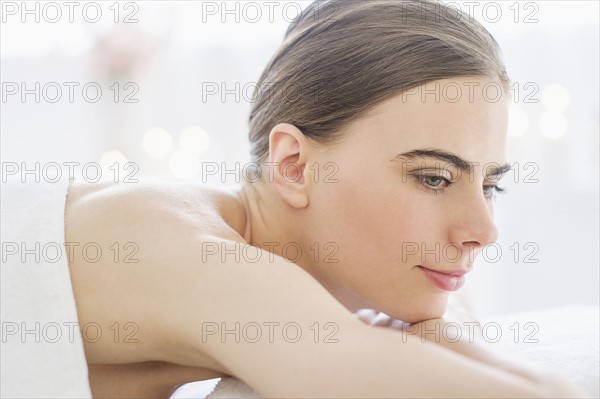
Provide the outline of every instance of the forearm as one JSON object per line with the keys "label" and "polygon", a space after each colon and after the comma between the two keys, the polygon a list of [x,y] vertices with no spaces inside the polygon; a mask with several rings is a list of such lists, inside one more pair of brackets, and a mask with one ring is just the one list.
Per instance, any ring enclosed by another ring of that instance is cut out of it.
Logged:
{"label": "forearm", "polygon": [[[450,297],[447,311],[442,318],[424,321],[404,328],[405,332],[418,336],[424,341],[434,342],[450,350],[490,366],[500,369],[527,380],[535,384],[544,384],[550,379],[548,370],[541,369],[533,364],[520,363],[488,348],[485,344],[485,339],[482,332],[480,320],[470,311],[466,309],[460,301]],[[571,384],[558,375],[552,383],[569,385]],[[459,332],[458,327],[463,327]]]}
{"label": "forearm", "polygon": [[442,319],[434,319],[411,325],[404,330],[404,333],[416,336],[420,338],[422,342],[428,341],[436,344],[472,359],[491,366],[499,368],[511,373],[527,379],[535,383],[539,382],[544,378],[545,374],[541,371],[530,368],[526,368],[511,360],[504,358],[500,355],[489,350],[485,346],[482,342],[483,337],[475,325],[471,324],[470,331],[462,330],[458,335],[455,327],[461,324]]}
{"label": "forearm", "polygon": [[312,335],[303,334],[300,340],[294,343],[248,342],[242,341],[230,345],[221,341],[221,350],[237,359],[249,359],[262,358],[266,361],[236,363],[225,361],[235,376],[244,380],[263,397],[349,397],[459,397],[463,398],[506,397],[522,398],[573,397],[575,391],[568,386],[558,385],[552,381],[533,382],[503,370],[480,363],[429,343],[421,343],[417,337],[403,336],[396,331],[386,329],[352,325],[338,321],[334,343],[315,342]]}

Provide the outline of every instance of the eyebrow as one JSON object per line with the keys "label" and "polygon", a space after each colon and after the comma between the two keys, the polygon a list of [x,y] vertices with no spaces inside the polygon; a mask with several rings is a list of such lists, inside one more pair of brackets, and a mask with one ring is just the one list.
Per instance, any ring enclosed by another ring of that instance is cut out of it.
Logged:
{"label": "eyebrow", "polygon": [[[431,158],[447,162],[463,172],[468,173],[470,172],[472,162],[469,162],[457,155],[437,148],[428,148],[424,149],[418,149],[396,155],[391,161],[404,160],[413,161],[418,158]],[[486,168],[486,171],[490,170],[485,176],[492,176],[503,175],[513,167],[507,163],[503,165],[491,165]]]}

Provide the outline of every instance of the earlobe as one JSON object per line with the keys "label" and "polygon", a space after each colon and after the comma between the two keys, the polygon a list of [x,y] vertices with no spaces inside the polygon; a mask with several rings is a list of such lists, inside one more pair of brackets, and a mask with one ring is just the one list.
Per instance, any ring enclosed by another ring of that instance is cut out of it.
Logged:
{"label": "earlobe", "polygon": [[269,140],[269,163],[270,175],[276,191],[282,199],[289,205],[296,208],[303,208],[308,206],[308,198],[310,187],[310,179],[306,178],[305,173],[307,173],[306,164],[310,150],[310,145],[301,131],[296,127],[290,124],[282,123],[274,127],[270,133]]}

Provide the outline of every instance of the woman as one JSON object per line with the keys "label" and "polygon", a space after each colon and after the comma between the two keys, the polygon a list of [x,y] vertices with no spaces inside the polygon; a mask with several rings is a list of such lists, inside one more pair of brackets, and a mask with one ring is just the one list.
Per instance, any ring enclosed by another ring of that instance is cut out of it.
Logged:
{"label": "woman", "polygon": [[505,150],[510,85],[496,41],[478,22],[443,5],[423,0],[409,3],[398,0],[356,1],[315,1],[289,28],[286,37],[261,76],[250,117],[250,139],[257,168],[238,190],[150,180],[136,185],[71,185],[66,206],[66,242],[94,242],[102,248],[133,246],[132,263],[104,257],[95,265],[75,256],[69,264],[80,324],[96,323],[118,333],[83,341],[94,397],[166,397],[181,383],[229,375],[239,377],[265,397],[538,397],[582,395],[581,391],[554,375],[523,368],[492,355],[466,339],[431,338],[431,329],[455,320],[447,310],[449,294],[460,287],[482,247],[498,238],[492,217],[494,195],[499,177],[507,170]]}

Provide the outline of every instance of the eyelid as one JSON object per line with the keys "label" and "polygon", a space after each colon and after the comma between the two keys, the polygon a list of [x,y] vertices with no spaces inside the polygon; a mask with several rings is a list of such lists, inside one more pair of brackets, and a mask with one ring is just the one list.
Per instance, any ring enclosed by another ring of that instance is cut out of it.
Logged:
{"label": "eyelid", "polygon": [[[429,168],[425,169],[418,169],[410,173],[420,176],[432,176],[444,178],[448,179],[449,181],[453,183],[457,182],[454,177],[453,174],[446,169],[440,168]],[[508,174],[504,173],[499,175],[488,176],[484,178],[483,185],[493,185],[498,183]],[[459,177],[459,179],[464,177],[466,175],[462,174]]]}
{"label": "eyelid", "polygon": [[[442,176],[437,175],[419,174],[410,174],[417,182],[420,187],[425,190],[431,193],[436,194],[440,194],[446,192],[444,191],[454,184],[451,181]],[[429,177],[433,177],[441,179],[445,185],[444,187],[434,188],[430,187],[424,180]]]}
{"label": "eyelid", "polygon": [[[440,177],[445,178],[452,181],[453,179],[453,175],[448,170],[440,168],[429,168],[427,169],[419,169],[412,172],[411,173],[411,174],[415,174],[423,176],[429,176]],[[446,174],[441,173],[446,171]]]}
{"label": "eyelid", "polygon": [[507,191],[506,187],[501,187],[497,185],[493,184],[491,185],[484,185],[484,188],[487,188],[492,189],[495,193],[499,193],[501,194],[506,192]]}
{"label": "eyelid", "polygon": [[[408,172],[408,174],[412,176],[423,186],[429,190],[438,193],[442,192],[457,182],[451,172],[446,169],[440,168],[423,168]],[[496,184],[508,173],[506,173],[485,177],[482,185],[484,189],[491,189],[494,194],[503,194],[508,190],[504,187],[500,187]],[[446,187],[435,189],[430,189],[423,179],[427,177],[437,177],[446,181]],[[490,181],[490,177],[493,177],[494,181]]]}
{"label": "eyelid", "polygon": [[484,184],[492,184],[500,182],[507,174],[508,173],[504,173],[502,174],[486,176],[484,179]]}

